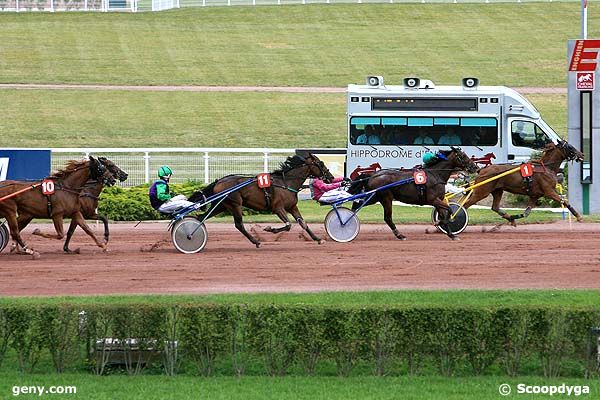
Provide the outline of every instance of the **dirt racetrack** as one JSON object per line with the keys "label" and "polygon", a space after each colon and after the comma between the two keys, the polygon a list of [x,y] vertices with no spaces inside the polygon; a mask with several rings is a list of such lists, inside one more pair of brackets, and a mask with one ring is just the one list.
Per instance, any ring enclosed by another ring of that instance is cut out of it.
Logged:
{"label": "dirt racetrack", "polygon": [[[402,226],[400,230],[408,236],[408,241],[397,241],[385,225],[363,225],[357,240],[343,245],[329,240],[321,245],[306,240],[298,226],[294,225],[291,232],[275,235],[259,232],[263,245],[257,249],[229,224],[213,223],[207,225],[209,234],[208,245],[202,253],[191,255],[180,254],[172,247],[165,223],[144,223],[135,228],[133,224],[111,224],[110,252],[104,253],[80,230],[75,235],[71,248],[81,247],[81,254],[69,255],[62,253],[62,242],[40,238],[30,234],[35,227],[50,232],[51,224],[32,225],[25,230],[24,237],[32,247],[41,253],[41,258],[35,261],[29,256],[9,254],[7,248],[0,255],[0,295],[11,296],[152,293],[200,293],[399,289],[488,288],[600,288],[600,224],[576,224],[558,223],[504,227],[499,232],[483,233],[481,227],[471,226],[461,236],[462,241],[452,242],[445,235],[425,233],[426,228],[432,230],[431,225]],[[160,240],[167,242],[150,253],[149,247]],[[320,235],[326,236],[322,225],[311,224]]]}

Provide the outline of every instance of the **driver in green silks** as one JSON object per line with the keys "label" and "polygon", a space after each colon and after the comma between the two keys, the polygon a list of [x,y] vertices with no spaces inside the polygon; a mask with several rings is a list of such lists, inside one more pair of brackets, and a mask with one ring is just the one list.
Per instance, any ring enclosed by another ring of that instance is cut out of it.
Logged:
{"label": "driver in green silks", "polygon": [[158,170],[158,175],[159,179],[153,183],[149,190],[149,194],[150,202],[153,208],[163,214],[171,214],[177,210],[187,207],[195,203],[190,202],[184,195],[178,195],[174,196],[170,191],[169,185],[169,181],[172,175],[172,170],[167,166],[161,166]]}

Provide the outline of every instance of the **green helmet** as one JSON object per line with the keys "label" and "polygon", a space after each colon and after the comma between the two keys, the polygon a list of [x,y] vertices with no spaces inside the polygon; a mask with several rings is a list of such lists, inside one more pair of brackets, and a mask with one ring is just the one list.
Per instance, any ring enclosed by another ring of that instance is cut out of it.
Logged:
{"label": "green helmet", "polygon": [[172,174],[172,170],[167,166],[161,166],[158,170],[158,176],[159,178],[170,177]]}
{"label": "green helmet", "polygon": [[436,157],[434,153],[430,152],[426,152],[423,156],[423,162],[424,164],[428,164],[434,161]]}

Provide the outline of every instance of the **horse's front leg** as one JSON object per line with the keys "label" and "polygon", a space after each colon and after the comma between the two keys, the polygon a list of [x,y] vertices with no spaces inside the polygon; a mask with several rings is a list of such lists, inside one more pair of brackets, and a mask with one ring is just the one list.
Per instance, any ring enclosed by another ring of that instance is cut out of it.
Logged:
{"label": "horse's front leg", "polygon": [[396,238],[400,240],[406,240],[405,236],[399,232],[396,226],[393,221],[393,206],[392,204],[393,198],[390,193],[386,195],[380,196],[379,200],[383,207],[384,211],[384,220],[389,227],[392,231]]}
{"label": "horse's front leg", "polygon": [[[101,248],[106,252],[106,244],[100,241],[92,230],[87,224],[81,212],[77,211],[76,213],[72,215],[72,222],[74,222],[84,230],[86,234],[87,234],[93,239],[97,246]],[[66,242],[63,249],[65,252],[69,252],[69,250]],[[71,231],[71,225],[69,229]],[[73,227],[73,232],[75,229]],[[62,223],[61,226],[62,228]]]}
{"label": "horse's front leg", "polygon": [[551,190],[545,193],[545,197],[547,197],[565,206],[577,220],[579,222],[583,222],[583,218],[576,209],[572,206],[570,204],[567,199],[564,199],[553,190]]}
{"label": "horse's front leg", "polygon": [[435,207],[440,219],[439,220],[439,225],[445,230],[448,237],[453,240],[460,240],[460,238],[453,233],[450,225],[451,209],[443,199],[437,198],[433,202],[433,206]]}
{"label": "horse's front leg", "polygon": [[264,230],[265,231],[272,233],[279,233],[285,231],[290,231],[291,227],[291,224],[287,216],[287,214],[286,210],[282,208],[279,208],[273,211],[279,217],[281,221],[285,223],[286,224],[282,227],[278,228],[273,228],[269,226],[265,227]]}
{"label": "horse's front leg", "polygon": [[234,224],[237,229],[249,240],[258,248],[260,247],[260,241],[247,232],[243,223],[242,213],[242,209],[241,205],[236,205],[230,209],[234,219]]}
{"label": "horse's front leg", "polygon": [[290,213],[302,228],[309,234],[312,239],[320,244],[322,244],[324,240],[320,237],[314,234],[311,229],[307,225],[298,209],[296,203],[289,211]]}

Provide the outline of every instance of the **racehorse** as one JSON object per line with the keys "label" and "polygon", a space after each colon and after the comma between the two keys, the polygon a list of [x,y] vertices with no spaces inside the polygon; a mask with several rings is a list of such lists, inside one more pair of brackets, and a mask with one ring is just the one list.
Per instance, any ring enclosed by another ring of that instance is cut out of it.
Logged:
{"label": "racehorse", "polygon": [[[60,239],[64,238],[63,217],[70,217],[93,238],[98,246],[104,249],[105,245],[97,240],[90,228],[86,225],[83,217],[79,209],[79,195],[83,184],[90,179],[100,180],[108,185],[114,184],[115,180],[111,173],[95,158],[89,156],[89,160],[79,161],[69,161],[66,167],[45,179],[54,182],[55,192],[47,196],[42,193],[42,185],[29,182],[11,181],[4,181],[0,191],[0,197],[11,196],[0,202],[0,216],[6,218],[10,229],[11,236],[16,243],[16,250],[28,254],[33,254],[21,238],[20,231],[25,226],[34,218],[52,218],[57,234],[56,238]],[[18,213],[20,221],[16,218]]]}
{"label": "racehorse", "polygon": [[[260,241],[247,232],[243,224],[242,213],[242,206],[255,210],[262,211],[268,210],[275,214],[286,224],[279,228],[266,227],[265,232],[277,233],[291,230],[291,225],[287,215],[289,212],[298,223],[310,236],[315,241],[321,244],[322,240],[312,232],[305,222],[297,207],[298,193],[307,177],[321,178],[329,183],[334,178],[322,161],[311,153],[305,156],[297,155],[289,157],[280,165],[280,169],[271,172],[272,184],[266,189],[260,189],[256,184],[251,184],[229,194],[223,202],[210,208],[200,219],[206,215],[211,216],[227,210],[233,215],[235,227],[258,248],[260,245]],[[208,197],[228,189],[249,179],[247,176],[230,175],[217,180],[202,190],[191,195],[189,201],[195,202],[202,201]]]}
{"label": "racehorse", "polygon": [[[445,186],[451,174],[460,170],[465,170],[470,173],[476,172],[478,168],[474,162],[459,148],[451,146],[451,150],[442,150],[437,153],[435,159],[422,169],[426,174],[426,183],[422,185],[417,185],[413,182],[409,182],[376,192],[374,198],[367,204],[381,203],[384,209],[384,220],[398,239],[405,240],[405,236],[399,232],[392,218],[392,203],[394,199],[408,204],[433,205],[440,216],[439,224],[443,227],[451,239],[458,240],[457,236],[453,234],[448,225],[451,211],[444,199],[445,193]],[[388,184],[412,178],[417,169],[386,169],[375,172],[366,180],[365,190],[373,190]]]}
{"label": "racehorse", "polygon": [[[559,140],[557,144],[551,143],[546,144],[541,159],[531,161],[534,167],[530,183],[525,183],[520,173],[516,172],[497,179],[473,189],[473,193],[469,200],[463,205],[465,209],[485,198],[491,193],[493,197],[492,210],[508,221],[514,226],[516,226],[515,220],[527,217],[539,198],[544,197],[550,198],[567,207],[579,222],[583,221],[581,215],[564,199],[556,192],[557,174],[563,161],[583,161],[584,154],[565,141]],[[504,191],[528,196],[529,200],[525,210],[522,214],[510,215],[500,209],[500,203]],[[493,177],[514,168],[514,165],[491,165],[480,170],[475,182],[477,183]]]}
{"label": "racehorse", "polygon": [[[105,182],[93,179],[89,179],[83,186],[79,196],[80,211],[85,219],[99,220],[103,222],[104,228],[104,244],[108,244],[109,238],[109,229],[107,217],[97,214],[98,203],[100,194],[105,186]],[[112,161],[104,157],[99,157],[98,161],[107,168],[108,171],[117,179],[122,182],[128,178],[128,174],[122,170]],[[69,248],[70,241],[78,225],[77,221],[72,219],[69,227],[63,249],[67,254],[72,252]],[[56,236],[43,233],[37,228],[32,234],[48,238],[56,238]],[[20,223],[20,231],[24,228]],[[23,218],[20,214],[19,221]],[[92,237],[96,240],[92,233]]]}

